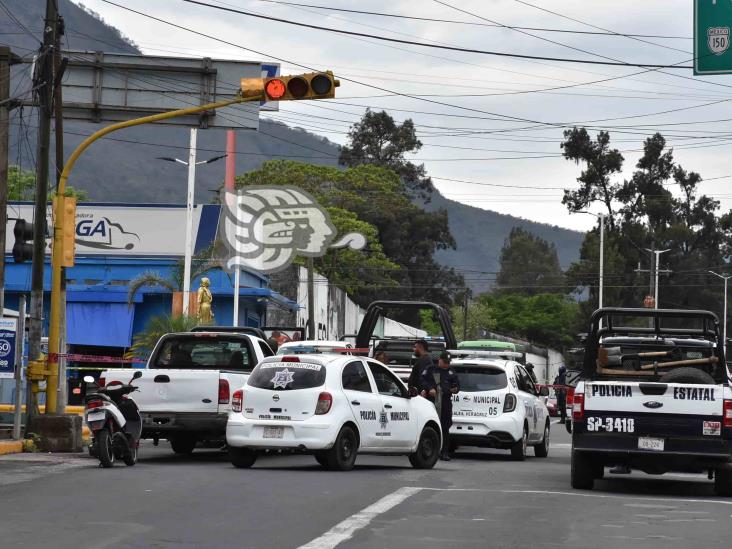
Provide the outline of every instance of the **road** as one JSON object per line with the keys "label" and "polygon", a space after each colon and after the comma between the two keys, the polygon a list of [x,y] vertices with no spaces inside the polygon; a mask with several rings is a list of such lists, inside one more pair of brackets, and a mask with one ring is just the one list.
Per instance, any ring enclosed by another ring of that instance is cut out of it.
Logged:
{"label": "road", "polygon": [[326,472],[309,456],[276,456],[260,459],[252,470],[235,470],[220,451],[198,449],[191,457],[174,456],[165,442],[156,448],[147,443],[141,448],[138,466],[101,469],[87,456],[16,455],[0,457],[0,527],[2,547],[104,548],[182,547],[309,548],[347,547],[492,548],[554,547],[603,549],[620,547],[653,548],[723,547],[732,511],[732,502],[713,497],[711,482],[704,477],[683,475],[657,477],[635,474],[598,482],[593,492],[576,491],[569,488],[570,440],[562,426],[553,424],[551,455],[545,459],[531,457],[522,463],[510,461],[507,453],[487,450],[458,450],[457,459],[439,463],[433,471],[413,470],[405,457],[359,457],[355,470],[344,473]]}

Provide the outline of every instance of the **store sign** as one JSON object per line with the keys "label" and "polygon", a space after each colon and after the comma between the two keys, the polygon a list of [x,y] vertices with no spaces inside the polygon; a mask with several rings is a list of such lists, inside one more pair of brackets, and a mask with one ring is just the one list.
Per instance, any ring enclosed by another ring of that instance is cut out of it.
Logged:
{"label": "store sign", "polygon": [[16,332],[17,320],[13,318],[0,318],[0,378],[11,378],[14,376],[15,364],[16,338]]}
{"label": "store sign", "polygon": [[[186,216],[185,206],[164,207],[160,206],[114,206],[81,204],[77,206],[76,221],[76,256],[100,255],[127,256],[184,256]],[[219,209],[218,204],[194,207],[193,229],[194,243],[200,229],[203,208],[213,208],[217,213],[208,217],[213,225],[210,232],[214,235]],[[33,206],[26,204],[10,205],[13,216],[29,220],[33,219]],[[9,220],[6,228],[7,234],[13,234],[14,220]],[[6,253],[11,253],[14,239],[10,238],[6,242]],[[51,210],[49,206],[47,217],[48,226],[52,227]],[[51,239],[49,234],[46,243],[47,254],[51,251]]]}
{"label": "store sign", "polygon": [[288,186],[253,186],[240,189],[236,193],[226,192],[223,197],[223,238],[229,250],[229,256],[224,267],[232,271],[236,266],[266,274],[281,271],[289,267],[297,256],[320,257],[326,254],[329,249],[346,247],[356,250],[364,248],[367,240],[361,233],[349,233],[336,240],[337,232],[327,211],[317,203],[311,195],[299,188]]}

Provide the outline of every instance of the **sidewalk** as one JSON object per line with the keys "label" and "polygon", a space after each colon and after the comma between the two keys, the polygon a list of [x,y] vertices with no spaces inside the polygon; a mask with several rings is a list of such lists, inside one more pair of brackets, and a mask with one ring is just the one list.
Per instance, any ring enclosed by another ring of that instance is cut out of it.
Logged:
{"label": "sidewalk", "polygon": [[0,487],[31,481],[44,477],[65,472],[74,469],[86,467],[91,468],[98,467],[98,462],[85,453],[59,453],[55,454],[45,453],[17,453],[13,454],[0,456]]}

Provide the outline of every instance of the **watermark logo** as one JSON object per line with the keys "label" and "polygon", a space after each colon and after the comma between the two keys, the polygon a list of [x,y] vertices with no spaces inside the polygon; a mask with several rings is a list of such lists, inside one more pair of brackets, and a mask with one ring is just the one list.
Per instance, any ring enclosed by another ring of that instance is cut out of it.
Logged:
{"label": "watermark logo", "polygon": [[311,195],[299,188],[288,186],[253,186],[243,188],[235,193],[227,191],[224,195],[223,237],[230,252],[225,268],[232,270],[237,267],[250,269],[266,274],[280,271],[288,267],[298,255],[309,257],[324,256],[328,249],[349,247],[355,250],[364,248],[367,240],[361,233],[349,233],[334,242],[337,232],[327,211],[319,205]]}

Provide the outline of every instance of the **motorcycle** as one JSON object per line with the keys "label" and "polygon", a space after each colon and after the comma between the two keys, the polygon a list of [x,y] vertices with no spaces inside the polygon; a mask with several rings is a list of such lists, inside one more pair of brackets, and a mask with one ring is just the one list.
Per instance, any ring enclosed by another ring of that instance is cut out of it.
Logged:
{"label": "motorcycle", "polygon": [[107,468],[112,467],[116,459],[121,459],[127,466],[133,466],[137,461],[137,453],[142,427],[141,417],[136,402],[127,396],[138,389],[131,383],[142,376],[142,371],[136,371],[128,384],[111,384],[105,387],[99,387],[92,376],[83,377],[86,384],[92,386],[92,391],[85,394],[85,420],[92,434],[91,455],[98,458],[102,467]]}

